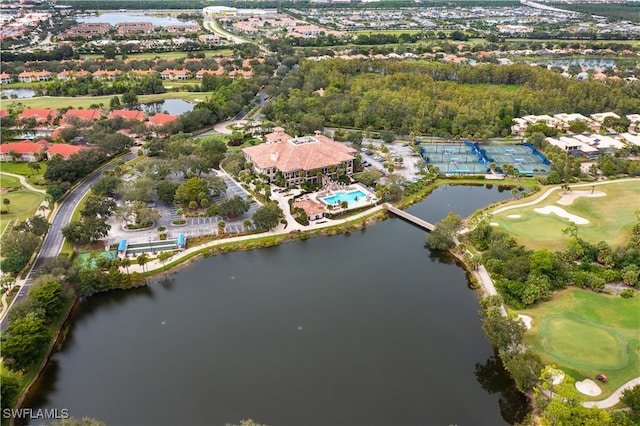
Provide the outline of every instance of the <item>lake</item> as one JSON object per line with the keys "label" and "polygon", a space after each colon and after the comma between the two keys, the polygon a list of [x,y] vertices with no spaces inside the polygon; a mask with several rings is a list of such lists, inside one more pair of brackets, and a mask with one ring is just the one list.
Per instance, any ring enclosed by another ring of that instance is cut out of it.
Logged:
{"label": "lake", "polygon": [[21,88],[15,89],[0,89],[0,96],[5,96],[8,98],[16,98],[20,99],[25,98],[31,98],[35,96],[35,92],[33,89]]}
{"label": "lake", "polygon": [[[82,303],[70,323],[70,331],[61,351],[55,354],[25,406],[36,408],[67,408],[73,417],[91,416],[109,424],[170,425],[222,424],[248,418],[271,425],[332,425],[447,424],[500,425],[521,420],[527,409],[526,400],[506,377],[480,326],[478,294],[468,288],[465,271],[447,255],[431,253],[425,246],[425,232],[399,219],[393,218],[347,235],[314,238],[258,250],[229,253],[201,259],[169,276],[156,278],[149,287],[101,294]],[[435,190],[427,199],[408,210],[426,220],[438,221],[450,211],[466,216],[476,209],[512,196],[507,188],[448,186]]]}
{"label": "lake", "polygon": [[163,17],[157,16],[152,16],[141,13],[129,12],[109,12],[94,16],[82,16],[76,17],[76,20],[81,23],[109,23],[110,25],[114,25],[125,22],[149,22],[156,26],[183,25],[193,25],[198,23],[194,21],[182,20],[167,16]]}
{"label": "lake", "polygon": [[182,99],[167,99],[165,100],[156,102],[140,104],[133,107],[133,109],[141,110],[150,113],[161,113],[165,112],[172,115],[180,115],[186,112],[192,111],[195,107],[195,103],[186,101]]}

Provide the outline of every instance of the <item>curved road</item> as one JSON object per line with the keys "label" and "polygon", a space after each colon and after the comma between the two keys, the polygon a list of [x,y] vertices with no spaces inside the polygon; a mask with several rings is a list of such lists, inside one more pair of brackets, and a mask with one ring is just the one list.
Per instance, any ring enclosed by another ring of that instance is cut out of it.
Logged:
{"label": "curved road", "polygon": [[[26,278],[17,282],[19,286],[19,292],[2,316],[0,324],[0,329],[3,330],[8,326],[6,315],[14,304],[25,299],[32,281],[31,275],[33,271],[38,269],[44,263],[46,259],[57,257],[60,252],[64,242],[64,238],[61,232],[63,227],[67,225],[71,220],[72,215],[79,202],[86,194],[90,189],[93,183],[102,175],[101,171],[113,169],[115,164],[104,167],[87,178],[74,189],[72,191],[62,203],[56,211],[52,219],[49,230],[45,237],[42,247],[33,265]],[[121,158],[126,162],[130,161],[136,157],[136,153],[130,153]]]}

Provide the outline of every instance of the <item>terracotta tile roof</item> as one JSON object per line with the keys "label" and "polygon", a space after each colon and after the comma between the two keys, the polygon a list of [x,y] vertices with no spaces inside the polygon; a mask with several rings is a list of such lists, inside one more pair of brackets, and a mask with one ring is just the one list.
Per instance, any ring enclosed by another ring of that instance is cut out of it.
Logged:
{"label": "terracotta tile roof", "polygon": [[[298,170],[304,170],[309,171],[331,166],[336,166],[346,161],[353,160],[356,150],[340,143],[334,141],[322,135],[308,136],[295,139],[283,132],[281,133],[271,133],[266,136],[269,142],[242,149],[246,154],[259,168],[264,169],[274,167],[283,172],[292,172]],[[296,141],[302,143],[294,143]]]}
{"label": "terracotta tile roof", "polygon": [[75,109],[70,109],[64,114],[64,118],[68,119],[70,117],[76,117],[82,119],[91,121],[99,119],[101,115],[101,111],[97,109],[89,109],[85,110]]}
{"label": "terracotta tile roof", "polygon": [[154,115],[149,119],[150,124],[157,125],[162,125],[174,121],[178,118],[178,116],[167,114],[162,113],[158,113]]}
{"label": "terracotta tile roof", "polygon": [[46,150],[45,146],[37,144],[27,140],[21,142],[0,144],[0,153],[9,153],[11,150],[19,154],[31,154]]}
{"label": "terracotta tile roof", "polygon": [[81,146],[66,144],[53,144],[46,152],[52,156],[58,154],[65,158],[67,158],[72,155],[77,153],[82,150],[87,148],[85,146]]}
{"label": "terracotta tile roof", "polygon": [[8,110],[2,109],[0,109],[0,117],[3,117],[8,116]]}
{"label": "terracotta tile roof", "polygon": [[58,115],[58,110],[48,109],[24,109],[19,115],[19,120],[24,120],[33,118],[37,121],[43,123],[41,122],[46,122]]}
{"label": "terracotta tile roof", "polygon": [[322,204],[312,200],[302,200],[294,202],[294,206],[303,209],[308,216],[313,216],[317,214],[323,213],[325,212],[325,208]]}
{"label": "terracotta tile roof", "polygon": [[113,110],[109,115],[109,119],[118,116],[125,118],[123,119],[144,121],[146,117],[146,113],[144,111],[130,110]]}

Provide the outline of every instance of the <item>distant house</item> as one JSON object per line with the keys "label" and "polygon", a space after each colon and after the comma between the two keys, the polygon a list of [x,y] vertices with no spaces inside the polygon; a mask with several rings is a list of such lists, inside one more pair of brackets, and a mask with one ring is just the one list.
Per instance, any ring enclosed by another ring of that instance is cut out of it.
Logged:
{"label": "distant house", "polygon": [[1,73],[0,76],[0,84],[9,84],[13,82],[13,79],[9,74],[5,73]]}
{"label": "distant house", "polygon": [[108,118],[121,117],[125,119],[130,120],[144,121],[146,118],[146,114],[144,111],[132,110],[114,110],[109,114]]}
{"label": "distant house", "polygon": [[189,79],[189,71],[186,69],[179,70],[171,69],[166,69],[160,73],[160,78],[164,80],[184,80]]}
{"label": "distant house", "polygon": [[35,119],[37,123],[47,123],[53,120],[58,114],[58,110],[48,109],[25,109],[19,114],[18,119],[22,121],[30,120],[31,119]]}
{"label": "distant house", "polygon": [[158,113],[150,117],[148,124],[148,126],[161,126],[169,123],[174,121],[178,119],[178,116],[167,114],[162,113]]}
{"label": "distant house", "polygon": [[305,182],[320,183],[322,176],[336,178],[340,168],[349,176],[353,171],[356,150],[333,140],[317,132],[315,136],[293,137],[285,133],[283,128],[275,127],[273,133],[266,135],[267,141],[266,143],[242,149],[246,160],[250,162],[256,173],[267,175],[271,183],[275,181],[281,173],[288,185],[297,185]]}
{"label": "distant house", "polygon": [[145,34],[149,34],[153,32],[155,27],[152,23],[148,22],[123,22],[115,25],[117,31],[119,35],[123,35],[138,34],[140,33]]}
{"label": "distant house", "polygon": [[25,71],[18,74],[18,80],[21,82],[31,83],[32,82],[38,82],[47,81],[51,80],[52,73],[48,71],[29,72]]}
{"label": "distant house", "polygon": [[87,147],[78,145],[73,145],[61,143],[59,144],[54,144],[50,145],[50,146],[46,152],[47,158],[50,159],[56,155],[60,155],[66,159],[70,156],[79,152],[84,149],[87,149]]}
{"label": "distant house", "polygon": [[208,74],[209,75],[215,75],[219,76],[224,75],[225,71],[222,67],[220,67],[215,70],[210,70],[202,69],[196,72],[196,79],[201,80],[203,79],[204,75]]}
{"label": "distant house", "polygon": [[123,73],[119,70],[110,71],[104,70],[98,70],[92,73],[92,74],[95,79],[102,80],[113,80],[121,76]]}
{"label": "distant house", "polygon": [[316,220],[321,218],[325,216],[326,212],[325,206],[316,201],[308,199],[306,200],[300,200],[294,202],[294,207],[301,208],[304,210],[309,220]]}
{"label": "distant house", "polygon": [[[48,146],[48,142],[44,140],[39,141],[35,143],[31,141],[25,140],[21,142],[0,144],[0,161],[5,162],[20,161],[31,162],[35,162],[39,161],[46,150]],[[13,154],[15,154],[19,157],[14,157]]]}
{"label": "distant house", "polygon": [[79,119],[90,121],[96,121],[101,118],[102,112],[98,109],[89,109],[85,110],[79,109],[71,109],[66,112],[63,116],[64,121],[66,122],[73,117]]}

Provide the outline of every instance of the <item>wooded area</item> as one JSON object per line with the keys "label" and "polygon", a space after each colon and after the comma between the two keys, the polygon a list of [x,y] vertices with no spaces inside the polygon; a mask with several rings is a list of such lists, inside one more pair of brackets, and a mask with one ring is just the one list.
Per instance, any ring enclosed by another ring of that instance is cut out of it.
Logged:
{"label": "wooded area", "polygon": [[[470,66],[433,62],[366,61],[331,59],[317,62],[303,61],[298,69],[288,74],[277,87],[270,87],[273,97],[263,110],[265,116],[301,134],[310,133],[324,126],[353,127],[365,130],[379,130],[388,129],[402,135],[417,134],[478,140],[509,135],[512,118],[528,114],[554,114],[564,112],[576,112],[585,115],[605,111],[627,114],[640,110],[640,82],[579,81],[562,77],[552,71],[526,65],[486,65]],[[325,89],[323,95],[313,92],[321,88]]]}

